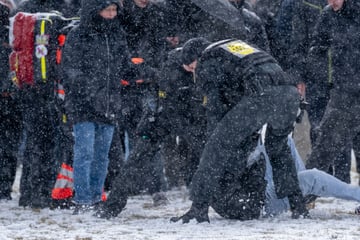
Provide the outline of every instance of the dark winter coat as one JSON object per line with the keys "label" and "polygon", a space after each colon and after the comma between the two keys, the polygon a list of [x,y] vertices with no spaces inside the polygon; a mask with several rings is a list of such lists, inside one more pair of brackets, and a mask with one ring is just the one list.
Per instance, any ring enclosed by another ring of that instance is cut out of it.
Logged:
{"label": "dark winter coat", "polygon": [[131,57],[142,57],[148,65],[157,67],[160,65],[162,52],[164,49],[165,43],[164,22],[163,17],[164,13],[163,9],[157,4],[150,2],[145,8],[141,8],[136,5],[133,0],[126,0],[124,3],[122,24],[126,33],[126,36],[130,51]]}
{"label": "dark winter coat", "polygon": [[204,93],[208,117],[209,130],[213,129],[216,123],[232,108],[240,101],[243,96],[257,96],[262,94],[264,90],[270,85],[295,85],[282,71],[275,59],[265,52],[239,40],[229,40],[215,43],[207,48],[199,60],[198,79],[199,84]]}
{"label": "dark winter coat", "polygon": [[[322,13],[322,9],[326,6],[327,2],[326,0],[312,0],[308,1],[294,1],[292,21],[292,25],[293,27],[288,61],[289,63],[289,73],[299,82],[311,82],[311,77],[307,75],[307,56],[315,27],[318,19]],[[317,68],[316,71],[318,75],[317,79],[324,81],[327,81],[328,56],[325,52],[324,55],[312,60],[311,64],[317,64]]]}
{"label": "dark winter coat", "polygon": [[10,11],[8,7],[2,4],[0,4],[0,14],[1,12],[0,19],[0,89],[2,88],[7,77],[9,69],[8,59],[10,52],[10,48],[8,44],[9,28],[8,30],[9,22],[9,11]]}
{"label": "dark winter coat", "polygon": [[274,0],[270,1],[266,0],[259,0],[252,6],[252,10],[259,16],[262,21],[266,31],[270,46],[271,53],[278,61],[281,57],[282,51],[280,44],[279,46],[279,41],[278,36],[276,30],[276,18],[281,2],[281,0]]}
{"label": "dark winter coat", "polygon": [[184,70],[182,66],[181,51],[181,47],[170,52],[167,60],[162,70],[162,76],[159,83],[159,107],[162,109],[161,116],[164,122],[168,122],[171,124],[171,128],[174,133],[182,134],[185,129],[194,126],[200,127],[206,125],[206,120],[205,109],[202,103],[202,97],[194,81],[193,74]]}
{"label": "dark winter coat", "polygon": [[121,109],[121,88],[120,81],[123,79],[128,79],[130,60],[128,49],[124,33],[117,17],[110,22],[102,20],[98,12],[105,7],[104,1],[96,0],[88,0],[83,2],[80,24],[69,33],[63,55],[64,55],[63,67],[64,73],[64,85],[66,93],[65,106],[67,112],[71,120],[75,122],[88,121],[92,121],[104,123],[112,123],[119,117]]}
{"label": "dark winter coat", "polygon": [[335,167],[335,173],[338,178],[350,183],[349,169],[351,164],[350,157],[347,156],[350,151],[352,142],[359,133],[360,109],[359,93],[360,87],[360,70],[358,66],[360,55],[360,37],[359,33],[360,29],[360,5],[359,1],[347,0],[339,11],[335,11],[329,6],[326,7],[321,15],[317,26],[315,30],[314,39],[311,44],[310,53],[310,57],[316,59],[316,57],[325,53],[330,50],[332,58],[332,70],[331,72],[333,87],[330,93],[330,98],[323,116],[318,130],[319,134],[313,147],[312,153],[308,159],[306,168],[317,168],[326,171],[331,165]]}
{"label": "dark winter coat", "polygon": [[321,15],[317,26],[314,33],[314,38],[310,46],[310,58],[316,59],[319,56],[323,56],[330,49],[332,57],[332,82],[335,88],[347,93],[359,95],[360,86],[360,69],[358,65],[360,57],[360,37],[359,33],[360,29],[360,4],[358,1],[346,0],[342,9],[336,12],[329,6],[326,7]]}

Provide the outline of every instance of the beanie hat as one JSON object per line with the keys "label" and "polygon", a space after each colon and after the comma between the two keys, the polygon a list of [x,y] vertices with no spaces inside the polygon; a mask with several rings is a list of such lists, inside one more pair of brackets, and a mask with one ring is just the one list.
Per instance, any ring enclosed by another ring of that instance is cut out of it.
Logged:
{"label": "beanie hat", "polygon": [[117,0],[104,0],[100,6],[100,10],[102,10],[113,4],[117,5],[118,9],[119,7],[119,1]]}
{"label": "beanie hat", "polygon": [[202,53],[210,43],[209,41],[204,38],[200,37],[198,38],[193,38],[189,40],[183,45],[182,52],[182,63],[186,65],[188,65],[195,61],[197,59],[202,55]]}

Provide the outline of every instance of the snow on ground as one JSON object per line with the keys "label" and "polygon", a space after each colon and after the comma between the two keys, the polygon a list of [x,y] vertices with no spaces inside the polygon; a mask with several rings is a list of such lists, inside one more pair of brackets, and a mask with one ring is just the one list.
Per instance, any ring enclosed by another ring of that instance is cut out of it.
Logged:
{"label": "snow on ground", "polygon": [[295,220],[291,219],[290,213],[285,213],[274,218],[254,220],[244,222],[224,219],[212,211],[210,213],[210,223],[197,224],[194,220],[188,224],[174,223],[169,222],[170,217],[183,214],[189,207],[191,203],[188,199],[188,192],[184,189],[173,190],[166,193],[170,203],[164,206],[154,207],[150,196],[146,195],[131,197],[126,208],[118,217],[111,220],[96,219],[90,214],[73,216],[71,210],[54,210],[44,209],[37,212],[27,208],[18,207],[17,202],[19,197],[18,188],[15,183],[14,189],[13,200],[0,202],[0,240],[107,240],[117,239],[126,240],[202,240],[230,240],[243,239],[247,240],[264,239],[289,240],[293,239],[340,240],[360,239],[360,216],[353,214],[354,209],[360,203],[332,198],[321,198],[316,201],[315,209],[310,211],[312,219],[305,219]]}

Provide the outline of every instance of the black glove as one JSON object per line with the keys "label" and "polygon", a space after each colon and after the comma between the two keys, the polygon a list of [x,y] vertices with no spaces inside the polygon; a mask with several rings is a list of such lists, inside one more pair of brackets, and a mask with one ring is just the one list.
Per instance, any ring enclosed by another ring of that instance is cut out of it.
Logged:
{"label": "black glove", "polygon": [[195,204],[193,203],[189,211],[182,216],[178,217],[173,217],[169,220],[172,222],[177,222],[182,219],[182,223],[189,223],[191,219],[196,219],[198,223],[206,222],[210,223],[209,217],[208,216],[208,212],[209,206],[206,204]]}

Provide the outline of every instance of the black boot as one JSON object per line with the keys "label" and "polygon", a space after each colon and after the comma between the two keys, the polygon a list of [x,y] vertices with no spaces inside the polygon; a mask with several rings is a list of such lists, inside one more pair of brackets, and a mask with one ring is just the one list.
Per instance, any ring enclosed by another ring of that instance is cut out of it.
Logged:
{"label": "black boot", "polygon": [[110,219],[118,216],[125,207],[127,202],[127,198],[125,198],[115,204],[111,204],[108,202],[106,202],[100,205],[98,209],[93,216],[98,217],[96,218]]}
{"label": "black boot", "polygon": [[293,195],[288,197],[290,205],[290,209],[292,212],[292,217],[293,219],[297,219],[301,217],[304,218],[310,218],[310,216],[308,210],[307,211],[305,200],[303,196],[297,195]]}

